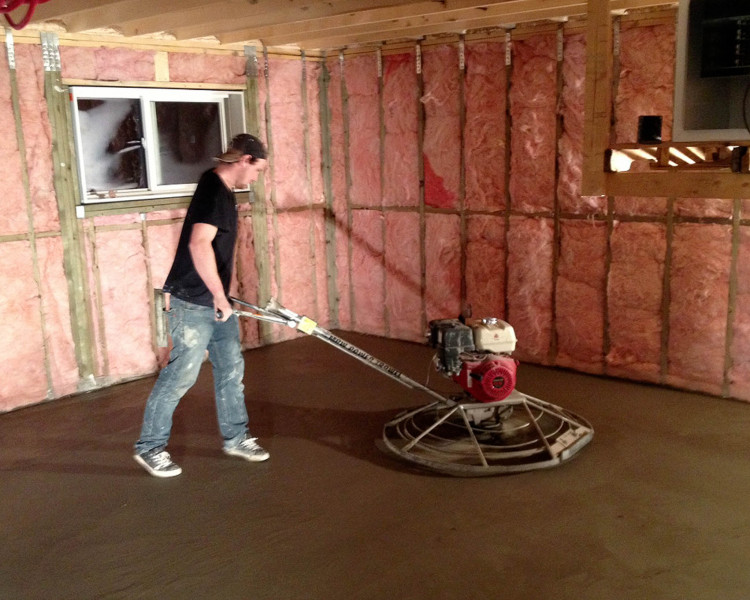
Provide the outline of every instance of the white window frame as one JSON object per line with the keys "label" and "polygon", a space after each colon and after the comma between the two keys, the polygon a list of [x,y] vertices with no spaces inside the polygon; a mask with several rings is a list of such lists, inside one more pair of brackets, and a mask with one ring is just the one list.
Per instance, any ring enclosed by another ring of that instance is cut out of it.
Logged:
{"label": "white window frame", "polygon": [[[157,144],[155,102],[201,102],[218,104],[222,148],[226,148],[232,137],[245,131],[244,95],[243,91],[115,87],[91,86],[70,86],[70,96],[80,189],[80,204],[89,205],[93,204],[191,196],[197,183],[158,185],[160,164],[156,152]],[[122,99],[139,100],[142,118],[142,143],[145,155],[146,188],[90,191],[86,180],[78,103],[78,99]]]}

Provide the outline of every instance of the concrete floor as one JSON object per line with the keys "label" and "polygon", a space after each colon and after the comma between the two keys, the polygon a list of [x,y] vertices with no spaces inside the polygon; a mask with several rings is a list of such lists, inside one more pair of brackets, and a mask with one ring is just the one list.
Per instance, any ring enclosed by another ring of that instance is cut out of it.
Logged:
{"label": "concrete floor", "polygon": [[[254,465],[221,454],[208,368],[177,410],[170,450],[184,472],[173,480],[150,478],[130,457],[152,378],[0,415],[0,599],[202,599],[297,600],[380,599],[623,600],[737,600],[750,598],[750,461],[748,457],[749,404],[527,365],[520,368],[520,390],[572,410],[590,420],[596,432],[593,442],[572,461],[556,468],[517,475],[464,479],[415,470],[376,448],[383,424],[403,408],[426,404],[431,398],[405,388],[316,339],[304,338],[247,353],[247,395],[252,431],[272,453],[269,462]],[[343,337],[422,382],[430,371],[429,347],[346,333]],[[452,384],[432,372],[430,386],[453,391]]]}

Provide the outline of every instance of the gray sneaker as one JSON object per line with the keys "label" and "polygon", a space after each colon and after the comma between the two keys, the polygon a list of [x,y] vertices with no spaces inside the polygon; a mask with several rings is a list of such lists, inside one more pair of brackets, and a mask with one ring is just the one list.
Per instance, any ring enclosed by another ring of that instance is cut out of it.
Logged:
{"label": "gray sneaker", "polygon": [[239,457],[252,462],[259,462],[267,460],[270,456],[270,454],[256,443],[257,438],[248,437],[246,438],[236,446],[231,448],[224,448],[223,450],[225,454]]}
{"label": "gray sneaker", "polygon": [[176,476],[182,473],[182,468],[172,461],[169,453],[162,449],[157,449],[141,454],[135,454],[133,458],[148,472],[153,476],[163,478]]}

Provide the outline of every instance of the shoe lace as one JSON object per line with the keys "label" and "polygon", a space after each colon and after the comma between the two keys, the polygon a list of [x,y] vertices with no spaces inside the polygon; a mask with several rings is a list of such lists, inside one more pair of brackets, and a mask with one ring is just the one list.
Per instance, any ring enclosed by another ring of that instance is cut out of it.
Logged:
{"label": "shoe lace", "polygon": [[240,447],[241,446],[249,450],[259,450],[261,449],[257,442],[257,438],[251,437],[252,438],[247,438],[240,443]]}
{"label": "shoe lace", "polygon": [[153,461],[156,467],[159,468],[166,467],[172,464],[171,457],[169,453],[165,451],[163,451],[153,457]]}

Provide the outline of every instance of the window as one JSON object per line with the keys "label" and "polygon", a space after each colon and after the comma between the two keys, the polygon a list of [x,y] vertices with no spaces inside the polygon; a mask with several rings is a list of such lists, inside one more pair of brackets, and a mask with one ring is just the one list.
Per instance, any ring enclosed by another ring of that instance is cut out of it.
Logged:
{"label": "window", "polygon": [[178,90],[73,86],[71,96],[82,203],[86,204],[129,200],[185,196],[192,194],[202,172],[214,165],[213,158],[225,148],[232,137],[245,130],[243,92],[196,90]]}

